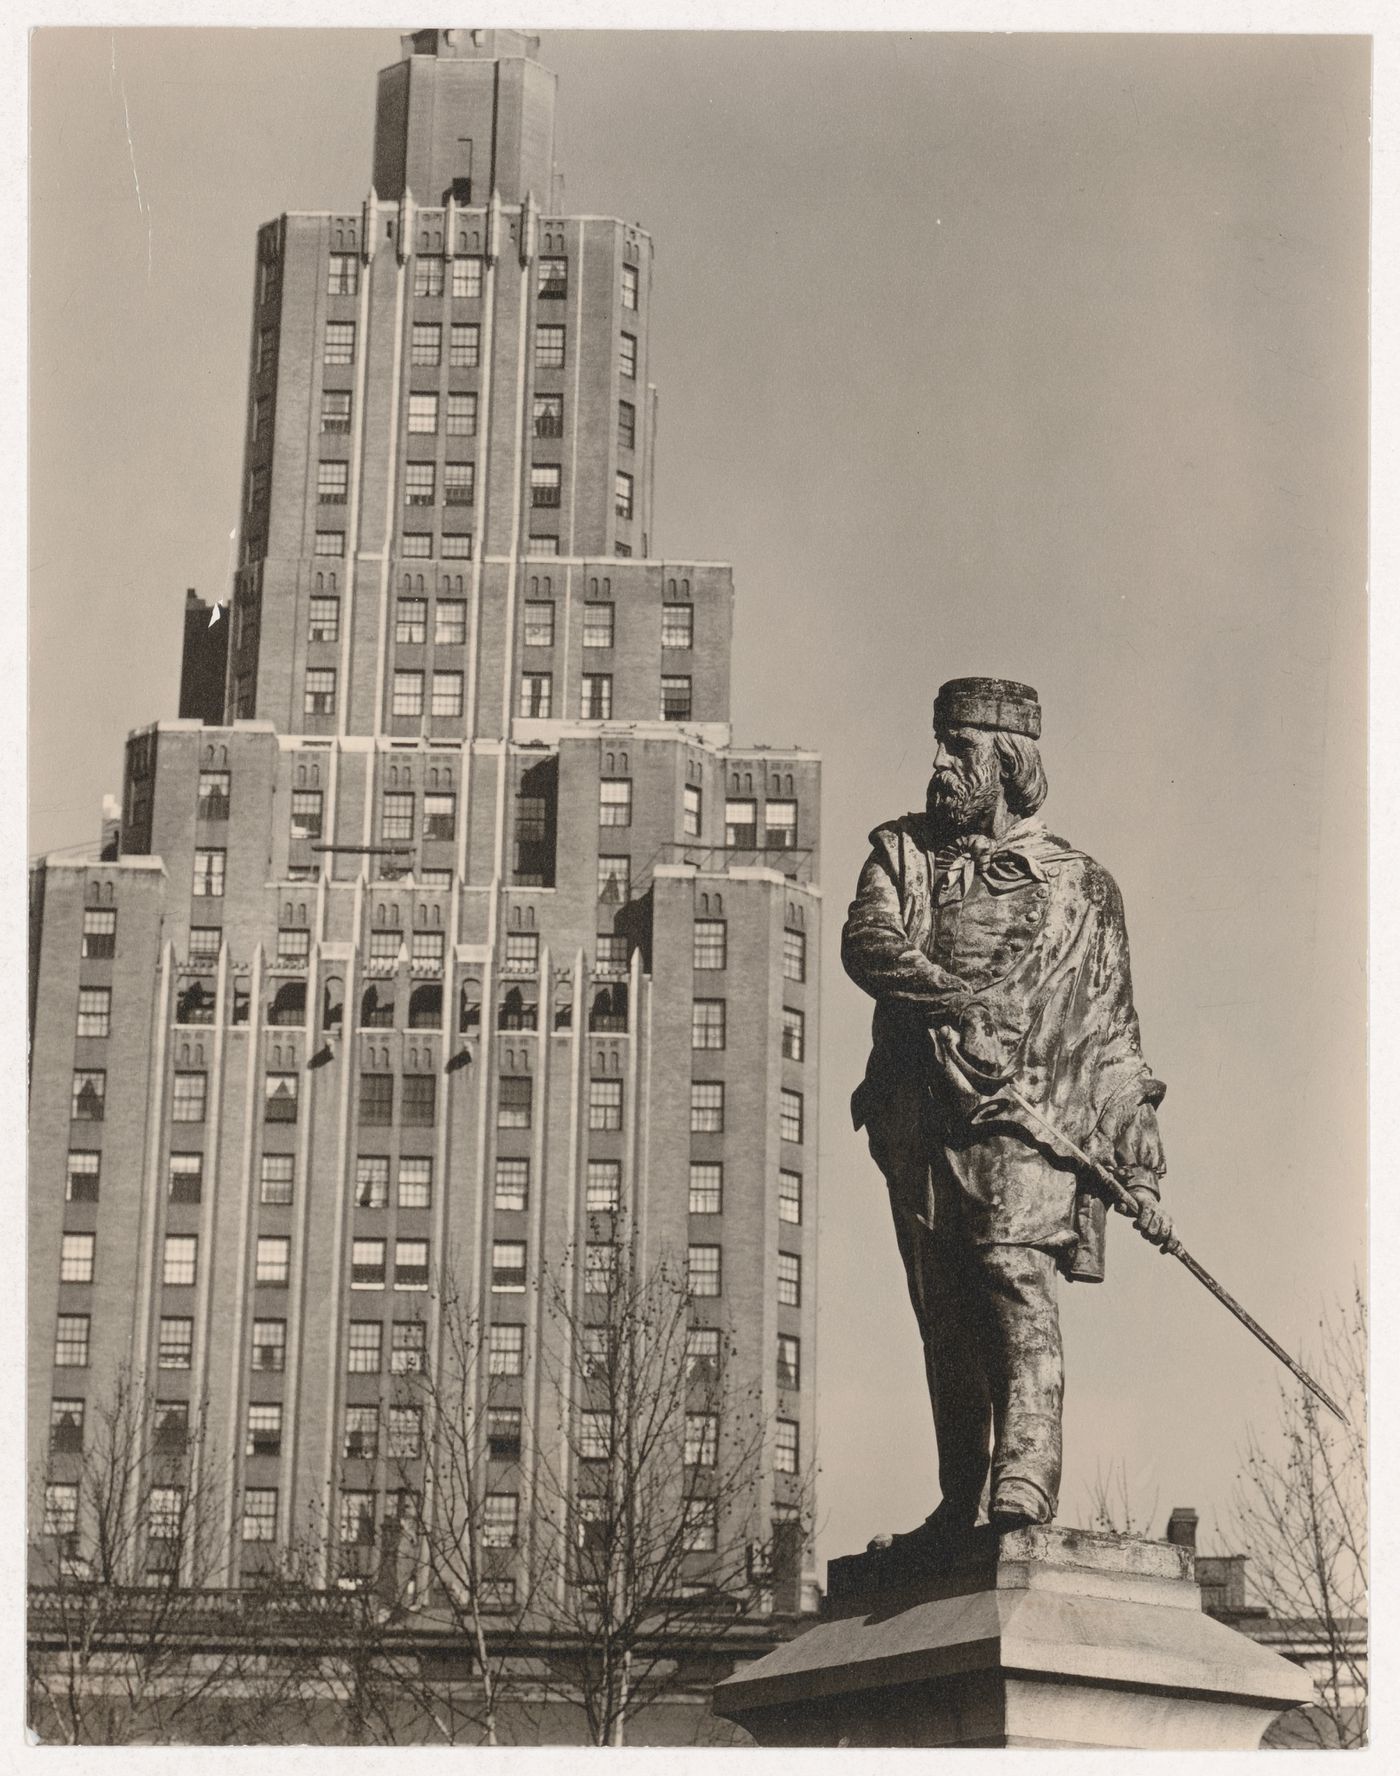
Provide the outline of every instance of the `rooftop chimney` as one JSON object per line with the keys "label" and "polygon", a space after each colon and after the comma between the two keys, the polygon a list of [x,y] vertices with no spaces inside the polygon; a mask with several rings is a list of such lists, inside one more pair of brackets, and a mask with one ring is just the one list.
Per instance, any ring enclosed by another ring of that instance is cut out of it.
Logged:
{"label": "rooftop chimney", "polygon": [[1194,1552],[1197,1544],[1198,1513],[1191,1507],[1174,1507],[1171,1513],[1166,1530],[1166,1540],[1171,1544],[1188,1548]]}

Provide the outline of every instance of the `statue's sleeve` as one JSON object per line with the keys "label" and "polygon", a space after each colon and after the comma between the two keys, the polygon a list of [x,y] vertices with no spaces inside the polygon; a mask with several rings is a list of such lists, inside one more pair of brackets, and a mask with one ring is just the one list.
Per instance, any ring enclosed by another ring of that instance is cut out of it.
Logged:
{"label": "statue's sleeve", "polygon": [[862,870],[855,898],[851,904],[842,937],[842,960],[848,974],[864,991],[879,999],[900,1001],[921,1008],[930,1015],[957,1016],[973,996],[965,983],[935,964],[911,942],[902,913],[900,895],[886,855],[877,844]]}
{"label": "statue's sleeve", "polygon": [[1099,1002],[1100,1052],[1098,1101],[1100,1105],[1099,1133],[1115,1167],[1134,1170],[1133,1183],[1160,1192],[1160,1180],[1167,1169],[1156,1111],[1166,1087],[1153,1076],[1142,1055],[1139,1025],[1134,1005],[1127,933],[1120,892],[1106,872],[1097,872],[1101,905],[1097,977],[1102,983]]}

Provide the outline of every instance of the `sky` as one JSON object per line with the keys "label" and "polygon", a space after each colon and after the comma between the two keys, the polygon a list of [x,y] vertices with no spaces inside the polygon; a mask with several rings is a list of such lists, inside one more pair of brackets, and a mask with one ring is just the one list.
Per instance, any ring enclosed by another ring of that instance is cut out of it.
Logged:
{"label": "sky", "polygon": [[[824,1559],[921,1520],[936,1500],[933,1442],[918,1345],[880,1179],[846,1110],[868,1049],[870,1003],[841,974],[838,933],[873,824],[923,802],[936,686],[966,672],[1021,678],[1041,693],[1050,824],[1114,873],[1126,904],[1146,1057],[1165,1081],[1166,1202],[1192,1252],[1304,1361],[1321,1311],[1365,1266],[1365,791],[1368,57],[1360,37],[547,32],[540,56],[560,76],[557,145],[568,210],[637,220],[657,243],[651,349],[661,402],[654,549],[735,563],[735,737],[809,747],[824,755],[818,1549]],[[32,45],[29,644],[31,853],[90,839],[131,727],[175,713],[183,588],[226,596],[237,506],[256,226],[284,210],[355,207],[368,187],[374,74],[400,53],[394,31],[44,30]],[[1195,1505],[1205,1548],[1229,1549],[1228,1508],[1246,1426],[1267,1427],[1280,1369],[1195,1283],[1114,1221],[1107,1283],[1063,1295],[1068,1378],[1062,1522],[1087,1522],[1094,1479],[1121,1462],[1139,1511]]]}

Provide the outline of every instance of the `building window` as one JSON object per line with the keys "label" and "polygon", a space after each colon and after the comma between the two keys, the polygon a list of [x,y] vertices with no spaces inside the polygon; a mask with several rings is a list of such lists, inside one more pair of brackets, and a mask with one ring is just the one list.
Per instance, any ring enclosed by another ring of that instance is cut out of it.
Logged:
{"label": "building window", "polygon": [[421,671],[409,670],[396,670],[393,678],[391,700],[391,714],[396,717],[421,717],[423,710],[424,675]]}
{"label": "building window", "polygon": [[[275,1402],[268,1405],[250,1405],[249,1410],[249,1436],[243,1447],[243,1455],[282,1455],[282,1407]],[[272,1540],[272,1535],[260,1539],[245,1532],[242,1540]],[[277,1515],[277,1495],[272,1493],[272,1515]],[[259,1495],[255,1488],[246,1497],[266,1496],[266,1491]]]}
{"label": "building window", "polygon": [[444,503],[449,506],[471,506],[474,498],[474,464],[470,462],[449,462],[444,467]]}
{"label": "building window", "polygon": [[348,463],[339,461],[326,461],[318,463],[317,494],[319,503],[341,505],[346,503],[348,491]]}
{"label": "building window", "polygon": [[535,333],[535,366],[537,370],[563,368],[565,364],[565,327],[558,325],[537,325]]}
{"label": "building window", "polygon": [[691,649],[693,645],[693,606],[685,603],[669,603],[662,606],[662,629],[661,640],[663,648]]}
{"label": "building window", "polygon": [[779,1220],[794,1224],[800,1224],[802,1220],[802,1178],[800,1174],[787,1170],[779,1170],[778,1210]]}
{"label": "building window", "polygon": [[803,1119],[804,1113],[803,1098],[800,1092],[784,1089],[780,1096],[780,1133],[783,1140],[800,1145],[803,1140]]}
{"label": "building window", "polygon": [[798,1338],[780,1334],[777,1341],[777,1371],[776,1378],[779,1386],[797,1388],[800,1384],[800,1343]]}
{"label": "building window", "polygon": [[456,671],[435,671],[433,675],[430,712],[433,717],[460,717],[463,712],[463,692],[464,682],[463,673]]}
{"label": "building window", "polygon": [[386,1279],[386,1243],[383,1239],[364,1238],[352,1240],[351,1289],[383,1289]]}
{"label": "building window", "polygon": [[254,514],[263,506],[266,500],[268,487],[268,469],[262,465],[252,467],[249,476],[246,509],[249,514]]}
{"label": "building window", "polygon": [[596,972],[600,974],[626,974],[629,962],[628,939],[624,934],[598,933],[595,941],[596,953]]}
{"label": "building window", "polygon": [[436,393],[412,392],[408,399],[408,433],[413,434],[435,434],[438,427],[439,398]]}
{"label": "building window", "polygon": [[102,1121],[105,1117],[106,1070],[75,1070],[73,1076],[70,1113],[72,1120]]}
{"label": "building window", "polygon": [[76,1535],[78,1526],[79,1488],[76,1483],[46,1483],[44,1495],[43,1534],[66,1539]]}
{"label": "building window", "polygon": [[557,557],[559,553],[559,539],[557,535],[541,535],[531,534],[527,540],[527,557],[532,558],[544,558]]}
{"label": "building window", "polygon": [[189,934],[188,956],[191,962],[206,964],[210,970],[216,964],[222,941],[222,928],[217,926],[191,926]]}
{"label": "building window", "polygon": [[785,979],[804,983],[806,979],[806,937],[803,932],[785,928],[783,939],[783,975]]}
{"label": "building window", "polygon": [[414,323],[412,327],[410,361],[412,365],[435,367],[441,363],[441,326],[435,323]]}
{"label": "building window", "polygon": [[326,325],[323,361],[328,366],[353,364],[354,359],[356,325],[352,322],[330,322]]}
{"label": "building window", "polygon": [[390,1371],[395,1374],[419,1373],[423,1370],[426,1353],[426,1327],[421,1320],[395,1320],[392,1327]]}
{"label": "building window", "polygon": [[424,1290],[428,1287],[429,1265],[429,1246],[427,1241],[416,1239],[398,1239],[395,1245],[395,1262],[394,1285],[397,1290]]}
{"label": "building window", "polygon": [[524,603],[524,645],[548,648],[554,646],[554,625],[555,607],[553,601],[531,600]]}
{"label": "building window", "polygon": [[487,1432],[488,1452],[492,1459],[511,1460],[518,1458],[521,1450],[521,1411],[517,1408],[497,1408],[488,1408],[488,1428]]}
{"label": "building window", "polygon": [[770,801],[765,805],[765,843],[769,848],[788,849],[795,847],[797,832],[797,803],[793,801]]}
{"label": "building window", "polygon": [[661,680],[663,720],[688,721],[692,719],[692,681],[689,676],[665,675]]}
{"label": "building window", "polygon": [[726,800],[725,811],[726,847],[733,849],[752,849],[757,847],[757,805],[754,800]]}
{"label": "building window", "polygon": [[426,641],[426,624],[427,600],[420,598],[399,598],[395,613],[395,641],[397,645],[420,645]]}
{"label": "building window", "polygon": [[537,261],[537,298],[542,299],[564,299],[567,295],[567,276],[568,262],[566,258],[541,256]]}
{"label": "building window", "polygon": [[724,1000],[696,999],[692,1006],[692,1050],[723,1050],[726,1044],[726,1009]]}
{"label": "building window", "polygon": [[339,599],[335,597],[314,596],[310,599],[308,639],[312,642],[335,643],[339,636]]}
{"label": "building window", "polygon": [[321,838],[323,811],[323,791],[293,790],[291,798],[291,838],[303,840],[315,840]]}
{"label": "building window", "polygon": [[526,1285],[526,1248],[524,1242],[514,1241],[495,1241],[492,1248],[491,1290],[497,1293],[523,1293]]}
{"label": "building window", "polygon": [[477,429],[478,397],[475,392],[451,393],[447,398],[447,412],[446,431],[449,436],[475,436]]}
{"label": "building window", "polygon": [[[431,1074],[407,1074],[403,1081],[402,1120],[405,1126],[432,1126],[435,1119],[436,1103],[436,1077]],[[441,944],[443,934],[433,934]]]}
{"label": "building window", "polygon": [[630,558],[633,552],[630,544],[619,541],[615,542],[614,553],[618,558]]}
{"label": "building window", "polygon": [[620,351],[619,362],[621,374],[630,379],[635,379],[637,368],[637,341],[635,336],[624,332],[620,336]]}
{"label": "building window", "polygon": [[521,680],[519,715],[527,719],[548,719],[551,713],[552,699],[552,675],[548,673],[524,673]]}
{"label": "building window", "polygon": [[618,1160],[590,1160],[587,1166],[585,1196],[585,1209],[587,1213],[613,1213],[619,1209],[621,1192],[621,1166]]}
{"label": "building window", "polygon": [[297,1119],[299,1088],[299,1076],[291,1073],[268,1073],[265,1082],[265,1123],[295,1123]]}
{"label": "building window", "polygon": [[290,1257],[290,1239],[286,1236],[261,1236],[257,1239],[255,1259],[255,1283],[273,1286],[287,1286],[289,1279]]}
{"label": "building window", "polygon": [[400,555],[406,559],[429,559],[432,555],[433,536],[431,532],[404,533],[401,542]]}
{"label": "building window", "polygon": [[350,1320],[349,1326],[347,1356],[347,1371],[352,1374],[379,1374],[381,1367],[382,1337],[382,1322]]}
{"label": "building window", "polygon": [[356,1207],[364,1209],[381,1209],[387,1206],[388,1194],[389,1162],[387,1156],[377,1155],[361,1155],[357,1157],[354,1200]]}
{"label": "building window", "polygon": [[115,955],[116,915],[115,910],[87,910],[84,914],[81,953],[85,959],[110,959]]}
{"label": "building window", "polygon": [[271,368],[275,357],[276,343],[275,329],[267,328],[259,332],[256,365],[257,373],[261,374]]}
{"label": "building window", "polygon": [[489,1493],[485,1496],[481,1540],[484,1548],[512,1548],[517,1544],[519,1503],[517,1495],[510,1493]]}
{"label": "building window", "polygon": [[470,533],[448,533],[441,538],[441,557],[446,560],[460,560],[471,559],[472,538]]}
{"label": "building window", "polygon": [[176,1123],[204,1123],[206,1110],[207,1076],[203,1071],[178,1071],[174,1074],[172,1093],[172,1121]]}
{"label": "building window", "polygon": [[801,1258],[794,1253],[780,1252],[778,1256],[778,1301],[780,1305],[796,1307],[801,1306]]}
{"label": "building window", "polygon": [[597,1131],[618,1131],[622,1129],[623,1087],[621,1079],[604,1079],[594,1078],[590,1080],[589,1097],[589,1129]]}
{"label": "building window", "polygon": [[723,1169],[722,1164],[710,1162],[692,1162],[690,1166],[689,1183],[689,1214],[720,1214],[722,1210],[722,1191]]}
{"label": "building window", "polygon": [[719,1133],[724,1131],[724,1086],[722,1082],[712,1081],[693,1081],[691,1087],[691,1110],[690,1127],[692,1133]]}
{"label": "building window", "polygon": [[89,1352],[90,1315],[59,1314],[57,1324],[54,1362],[56,1367],[84,1368],[88,1366]]}
{"label": "building window", "polygon": [[435,608],[435,623],[434,640],[437,645],[464,645],[466,638],[466,603],[461,600],[439,600]]}
{"label": "building window", "polygon": [[622,267],[621,284],[621,298],[623,308],[635,312],[638,307],[639,268],[625,263]]}
{"label": "building window", "polygon": [[533,1080],[528,1076],[503,1076],[499,1082],[497,1126],[501,1128],[527,1128],[531,1126]]}
{"label": "building window", "polygon": [[723,920],[698,919],[693,924],[693,969],[705,971],[726,969],[727,964],[727,923]]}
{"label": "building window", "polygon": [[480,327],[475,323],[452,323],[450,337],[450,367],[471,369],[480,366]]}
{"label": "building window", "polygon": [[355,1489],[341,1489],[339,1501],[339,1541],[342,1547],[360,1546],[365,1547],[372,1546],[374,1541],[374,1508],[375,1494],[371,1491]]}
{"label": "building window", "polygon": [[78,1036],[104,1038],[110,1035],[111,990],[107,988],[80,988],[78,998],[77,1027],[76,1032]]}
{"label": "building window", "polygon": [[556,464],[535,464],[530,468],[531,506],[553,508],[560,506],[561,486],[561,467]]}
{"label": "building window", "polygon": [[62,1237],[60,1264],[60,1282],[88,1284],[93,1281],[95,1254],[95,1235],[90,1232],[80,1233],[65,1233]]}
{"label": "building window", "polygon": [[305,927],[279,928],[275,962],[275,966],[282,968],[304,968],[309,961],[310,945],[310,932]]}
{"label": "building window", "polygon": [[340,531],[316,530],[314,541],[314,552],[316,556],[336,558],[344,556],[344,533]]}
{"label": "building window", "polygon": [[455,257],[452,263],[452,295],[454,299],[479,299],[482,293],[482,275],[483,261],[480,256]]}
{"label": "building window", "polygon": [[610,904],[622,904],[630,899],[630,857],[619,855],[605,855],[598,858],[598,899]]}
{"label": "building window", "polygon": [[615,474],[614,495],[616,516],[629,520],[633,517],[633,477],[625,472],[619,471]]}
{"label": "building window", "polygon": [[389,1410],[389,1421],[387,1453],[390,1459],[415,1459],[421,1455],[421,1410],[414,1406],[390,1405]]}
{"label": "building window", "polygon": [[197,1237],[192,1235],[169,1235],[165,1237],[163,1255],[162,1283],[167,1286],[192,1286],[196,1283],[197,1263]]}
{"label": "building window", "polygon": [[494,1207],[497,1211],[522,1212],[528,1207],[529,1159],[514,1157],[498,1157],[495,1162]]}
{"label": "building window", "polygon": [[620,400],[618,404],[618,427],[620,447],[629,450],[635,449],[635,424],[636,410],[632,403]]}
{"label": "building window", "polygon": [[711,1467],[716,1466],[718,1441],[718,1415],[710,1413],[686,1413],[685,1424],[683,1462],[688,1467],[700,1466]]}
{"label": "building window", "polygon": [[[242,1519],[242,1540],[246,1543],[269,1543],[275,1541],[278,1509],[278,1491],[274,1488],[245,1488],[243,1496]],[[250,1408],[249,1453],[276,1453],[280,1446],[280,1407]],[[276,1414],[276,1434],[269,1449],[268,1444],[269,1434],[265,1431],[259,1436],[254,1433],[252,1416],[254,1412]]]}
{"label": "building window", "polygon": [[158,1367],[163,1369],[185,1370],[191,1368],[193,1340],[193,1319],[188,1317],[167,1317],[160,1318],[158,1336]]}
{"label": "building window", "polygon": [[605,671],[587,671],[583,677],[583,708],[578,712],[585,721],[611,721],[613,717],[613,676]]}
{"label": "building window", "polygon": [[252,1349],[253,1369],[267,1373],[280,1373],[285,1369],[286,1321],[281,1319],[255,1319],[253,1323],[253,1342]]}
{"label": "building window", "polygon": [[563,434],[563,396],[555,394],[535,395],[532,399],[532,430],[535,438],[561,438]]}
{"label": "building window", "polygon": [[440,256],[421,255],[415,259],[413,293],[415,297],[439,297],[443,295],[445,284],[445,259]]}
{"label": "building window", "polygon": [[333,254],[329,255],[327,294],[334,296],[354,296],[358,289],[358,260],[354,254]]}
{"label": "building window", "polygon": [[334,669],[315,668],[308,669],[305,676],[304,713],[311,715],[334,715],[336,704],[336,673]]}
{"label": "building window", "polygon": [[[455,832],[455,820],[456,798],[453,793],[433,792],[424,795],[424,838],[439,840],[451,840]],[[437,678],[446,675],[435,675],[434,695],[437,699]]]}
{"label": "building window", "polygon": [[260,1202],[268,1206],[287,1206],[293,1201],[294,1155],[271,1153],[262,1155],[260,1181]]}
{"label": "building window", "polygon": [[523,1373],[524,1326],[511,1324],[491,1324],[488,1333],[488,1374],[495,1376],[518,1376]]}
{"label": "building window", "polygon": [[427,1157],[402,1157],[399,1162],[397,1181],[397,1202],[400,1210],[425,1210],[431,1207],[432,1183],[432,1159]]}
{"label": "building window", "polygon": [[198,779],[196,815],[200,820],[225,820],[229,819],[231,777],[228,771],[201,771]]}
{"label": "building window", "polygon": [[536,932],[512,932],[506,935],[505,972],[515,974],[535,974],[538,970],[539,948],[539,938]]}
{"label": "building window", "polygon": [[717,1329],[692,1327],[687,1330],[685,1345],[686,1379],[712,1382],[718,1378],[720,1359],[720,1335]]}
{"label": "building window", "polygon": [[784,1007],[782,1027],[782,1053],[785,1058],[800,1062],[804,1059],[805,1045],[805,1018],[801,1011]]}
{"label": "building window", "polygon": [[194,854],[194,872],[192,892],[195,897],[222,897],[224,889],[226,853],[223,849],[197,849]]}
{"label": "building window", "polygon": [[393,1074],[379,1072],[367,1072],[360,1075],[359,1120],[361,1126],[390,1126],[392,1122],[393,1098]]}
{"label": "building window", "polygon": [[95,1203],[99,1198],[100,1170],[100,1154],[96,1151],[78,1151],[69,1151],[67,1163],[65,1201]]}
{"label": "building window", "polygon": [[74,1453],[82,1450],[85,1412],[85,1402],[81,1399],[54,1399],[51,1403],[50,1426],[50,1449],[57,1453]]}
{"label": "building window", "polygon": [[795,1421],[779,1419],[777,1425],[774,1465],[775,1472],[793,1474],[798,1471],[799,1427]]}
{"label": "building window", "polygon": [[611,603],[589,602],[584,606],[583,644],[584,648],[611,648],[614,644],[614,607]]}
{"label": "building window", "polygon": [[351,430],[351,395],[349,391],[326,390],[322,393],[320,430],[324,434],[348,434]]}
{"label": "building window", "polygon": [[632,799],[632,783],[630,779],[602,779],[600,784],[599,824],[604,827],[626,827],[631,825]]}
{"label": "building window", "polygon": [[721,1293],[721,1246],[706,1244],[701,1245],[693,1244],[688,1247],[688,1289],[691,1296],[718,1297]]}
{"label": "building window", "polygon": [[432,463],[410,462],[405,469],[405,504],[409,506],[431,506],[435,499],[435,468]]}

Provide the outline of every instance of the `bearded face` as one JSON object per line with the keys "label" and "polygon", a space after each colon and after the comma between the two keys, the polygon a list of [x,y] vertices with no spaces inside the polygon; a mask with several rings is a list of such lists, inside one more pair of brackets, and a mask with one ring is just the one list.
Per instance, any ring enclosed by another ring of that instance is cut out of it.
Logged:
{"label": "bearded face", "polygon": [[1001,766],[990,731],[970,727],[941,730],[937,732],[938,752],[926,796],[926,812],[938,838],[951,839],[977,832],[989,831],[1002,794]]}

